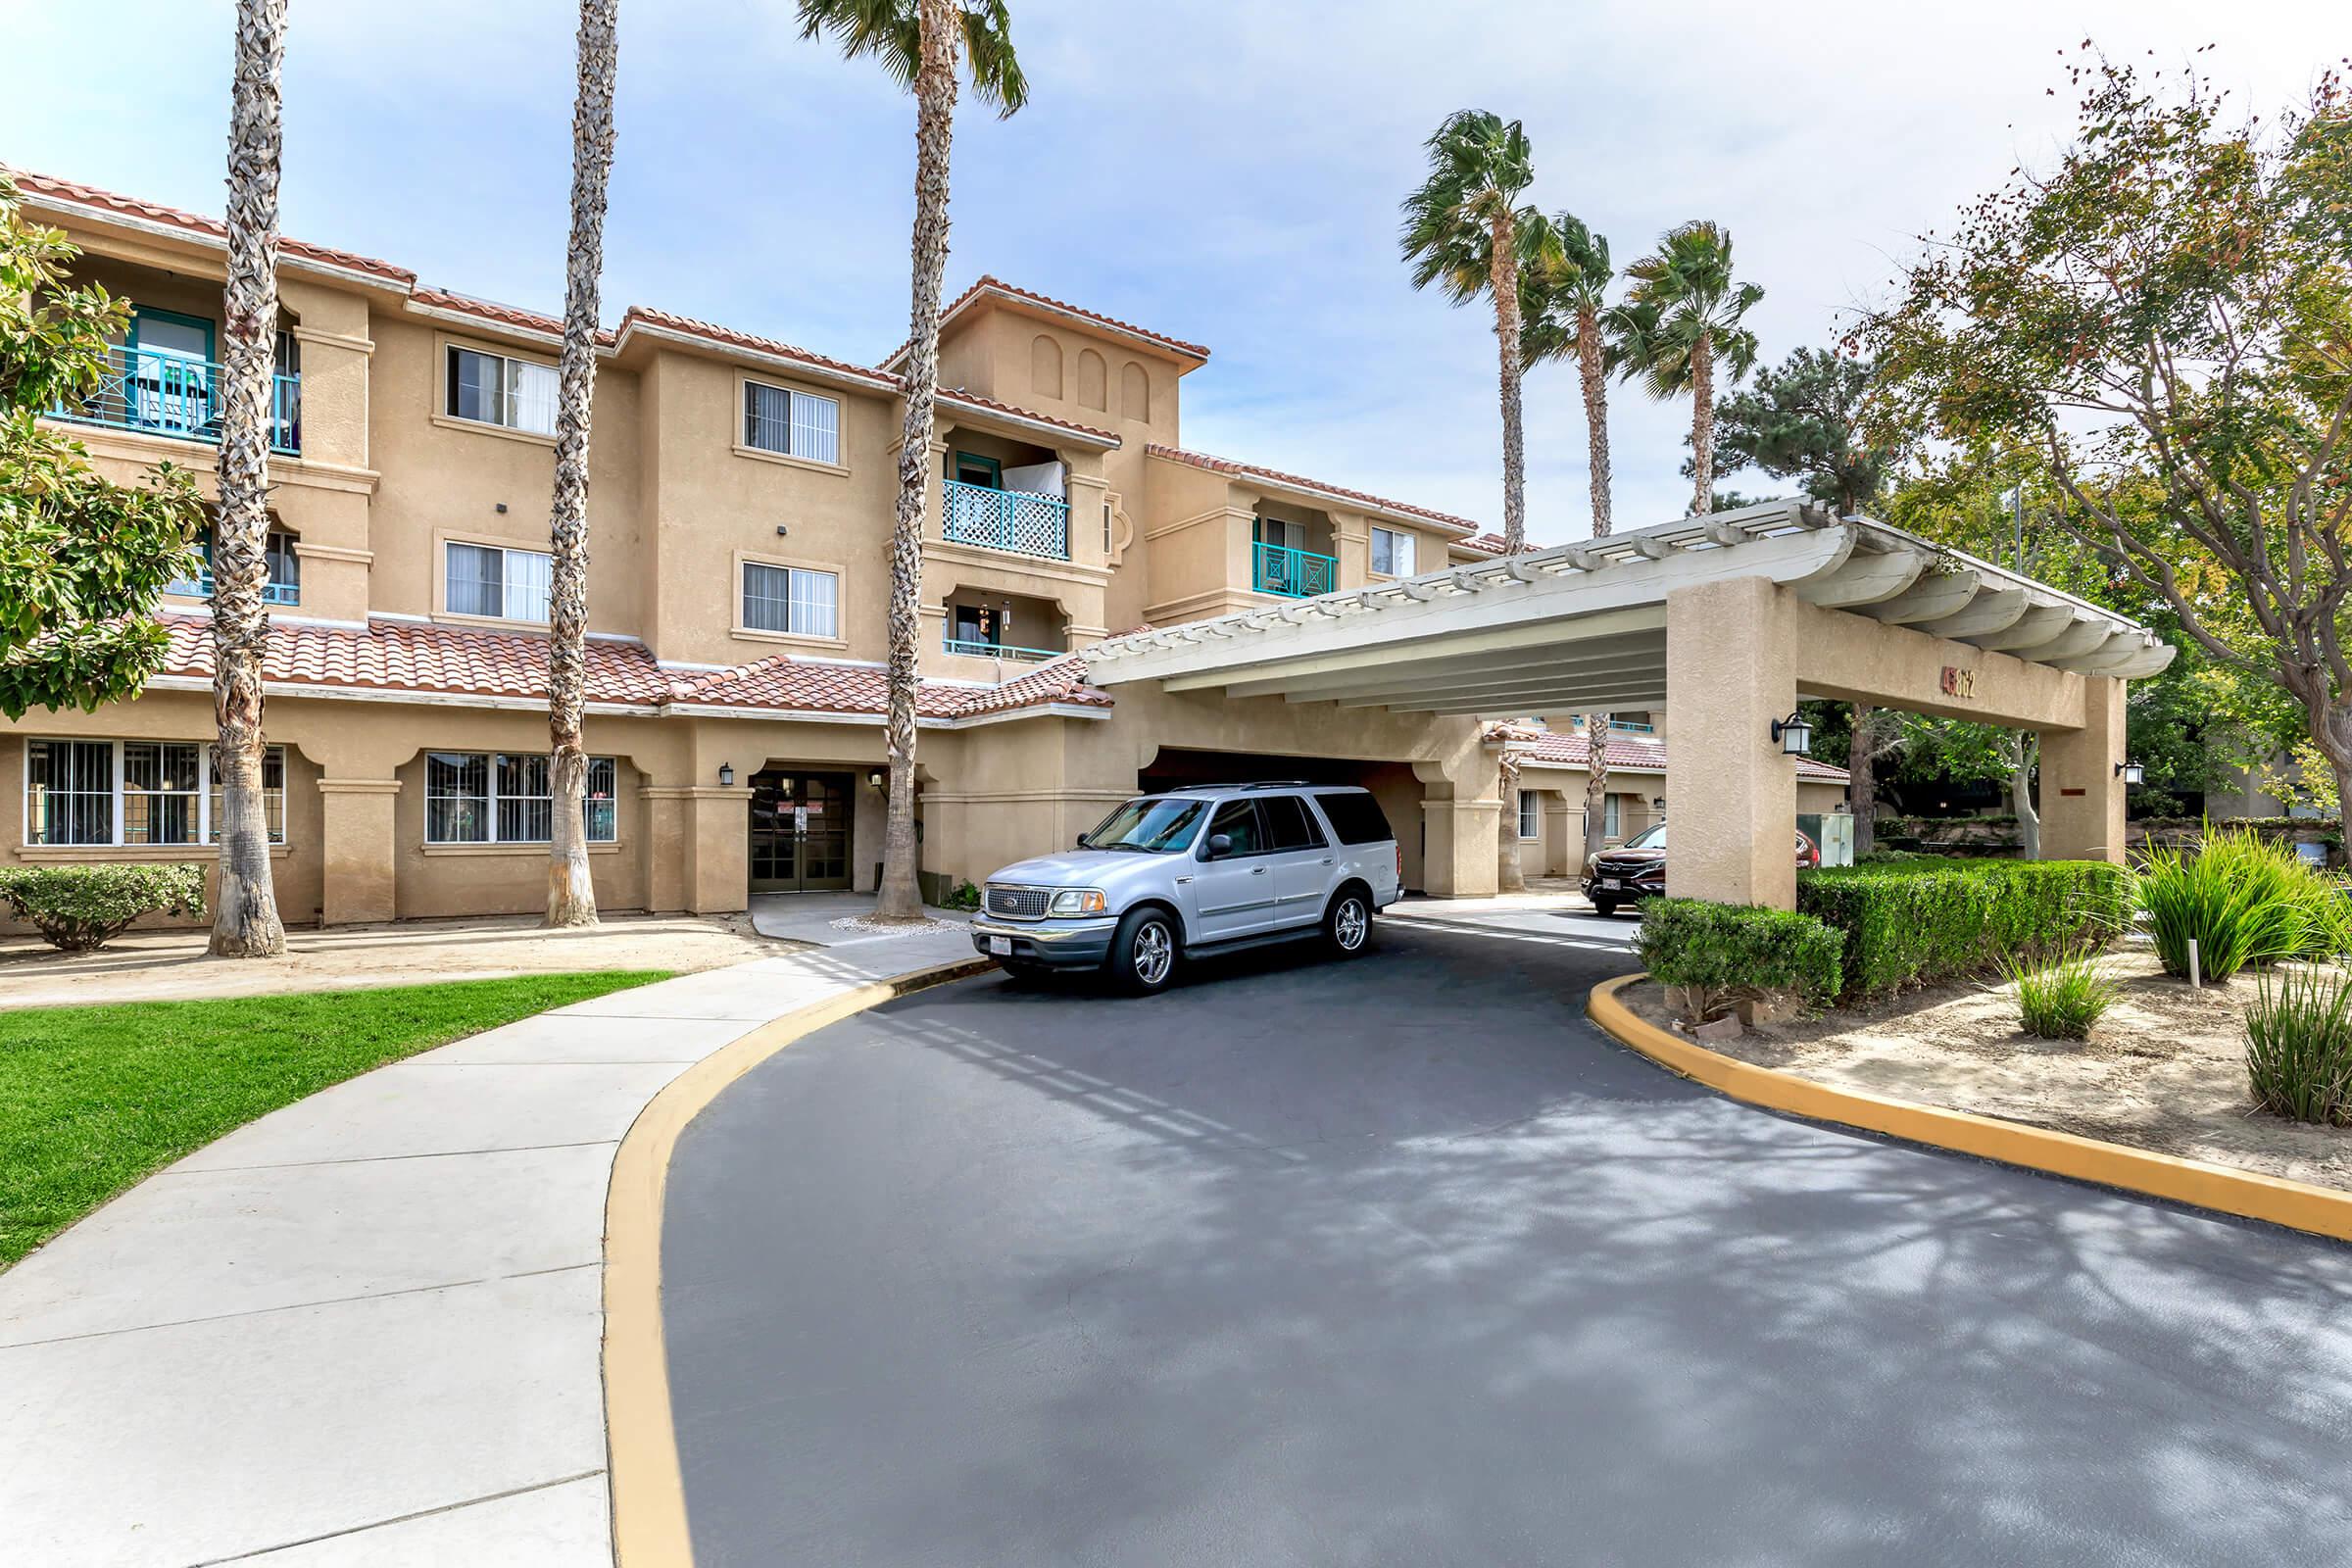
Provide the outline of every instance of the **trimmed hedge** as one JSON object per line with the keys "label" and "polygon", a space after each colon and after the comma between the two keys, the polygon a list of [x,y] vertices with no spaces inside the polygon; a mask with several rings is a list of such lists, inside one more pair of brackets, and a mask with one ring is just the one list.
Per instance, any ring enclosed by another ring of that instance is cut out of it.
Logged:
{"label": "trimmed hedge", "polygon": [[2130,906],[2130,878],[2122,868],[2102,862],[1925,859],[1824,869],[1799,874],[1797,909],[1843,934],[1840,995],[1848,1002],[1913,985],[1933,984],[2103,943],[2124,928]]}
{"label": "trimmed hedge", "polygon": [[1818,1004],[1833,1001],[1839,992],[1841,934],[1808,915],[1765,907],[1726,906],[1699,900],[1666,898],[1647,901],[1635,948],[1647,971],[1661,984],[1688,988],[1702,1018],[1743,995],[1774,992],[1795,993]]}
{"label": "trimmed hedge", "polygon": [[98,949],[145,913],[202,916],[206,911],[204,867],[189,862],[0,867],[0,899],[54,946],[71,952]]}

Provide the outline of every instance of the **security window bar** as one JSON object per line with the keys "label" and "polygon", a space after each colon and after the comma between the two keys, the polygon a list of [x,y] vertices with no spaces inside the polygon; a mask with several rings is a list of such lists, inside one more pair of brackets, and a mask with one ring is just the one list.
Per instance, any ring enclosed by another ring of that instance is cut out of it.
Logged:
{"label": "security window bar", "polygon": [[[544,754],[429,753],[426,761],[426,843],[431,844],[546,844],[551,839],[553,814],[550,759]],[[615,762],[611,757],[589,758],[584,814],[588,842],[616,842]]]}
{"label": "security window bar", "polygon": [[744,384],[744,445],[753,449],[831,465],[839,465],[839,405],[837,400],[747,380]]}
{"label": "security window bar", "polygon": [[746,562],[743,579],[743,625],[750,630],[827,638],[838,636],[838,576],[830,572]]}
{"label": "security window bar", "polygon": [[1518,822],[1518,835],[1523,840],[1533,840],[1541,837],[1541,803],[1539,793],[1522,789],[1517,795]]}
{"label": "security window bar", "polygon": [[548,553],[451,542],[446,545],[444,609],[449,613],[541,623],[548,622],[552,561]]}
{"label": "security window bar", "polygon": [[558,376],[556,367],[455,346],[448,348],[446,411],[452,417],[551,436],[556,426]]}
{"label": "security window bar", "polygon": [[[35,846],[126,847],[192,846],[218,842],[222,812],[220,788],[212,765],[209,746],[198,743],[36,740],[27,742],[25,758],[24,843]],[[283,748],[270,747],[263,754],[264,802],[270,841],[285,843]]]}
{"label": "security window bar", "polygon": [[[263,602],[275,605],[298,605],[300,601],[300,558],[296,548],[296,536],[288,532],[272,530],[265,537],[265,558],[267,576],[263,592]],[[212,568],[212,538],[208,528],[202,542],[206,563],[205,569],[192,578],[178,579],[167,585],[167,592],[209,598],[216,588]]]}

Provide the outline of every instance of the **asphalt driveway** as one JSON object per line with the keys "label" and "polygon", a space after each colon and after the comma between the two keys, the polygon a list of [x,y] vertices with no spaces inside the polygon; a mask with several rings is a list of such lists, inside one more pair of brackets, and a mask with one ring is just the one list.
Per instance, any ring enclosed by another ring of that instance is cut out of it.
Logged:
{"label": "asphalt driveway", "polygon": [[687,1130],[671,1171],[664,1248],[666,1331],[691,1523],[700,1564],[2292,1564],[2352,1562],[2352,1249],[1764,1114],[1686,1084],[1597,1035],[1580,1013],[1587,987],[1631,965],[1591,941],[1384,926],[1378,952],[1352,964],[1281,954],[1234,959],[1146,1003],[986,978],[915,996],[800,1042],[743,1079]]}

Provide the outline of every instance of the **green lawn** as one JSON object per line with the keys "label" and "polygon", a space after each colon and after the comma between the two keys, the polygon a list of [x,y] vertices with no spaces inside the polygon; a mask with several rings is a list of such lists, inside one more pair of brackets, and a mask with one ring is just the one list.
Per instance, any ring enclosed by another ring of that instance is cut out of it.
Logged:
{"label": "green lawn", "polygon": [[668,977],[667,971],[598,971],[253,998],[21,1009],[0,1013],[0,1269],[150,1173],[267,1112],[373,1067],[547,1009]]}

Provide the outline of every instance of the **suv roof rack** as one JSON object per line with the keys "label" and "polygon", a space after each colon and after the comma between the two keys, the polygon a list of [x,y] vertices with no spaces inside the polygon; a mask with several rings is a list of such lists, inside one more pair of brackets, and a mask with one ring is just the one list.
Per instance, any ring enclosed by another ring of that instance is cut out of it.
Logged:
{"label": "suv roof rack", "polygon": [[1317,787],[1307,780],[1250,780],[1252,781],[1189,783],[1170,786],[1165,793],[1196,793],[1286,788],[1310,788]]}

